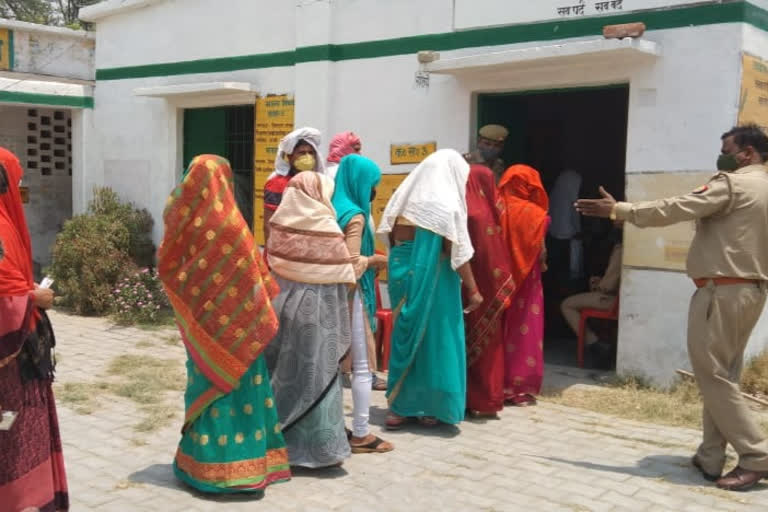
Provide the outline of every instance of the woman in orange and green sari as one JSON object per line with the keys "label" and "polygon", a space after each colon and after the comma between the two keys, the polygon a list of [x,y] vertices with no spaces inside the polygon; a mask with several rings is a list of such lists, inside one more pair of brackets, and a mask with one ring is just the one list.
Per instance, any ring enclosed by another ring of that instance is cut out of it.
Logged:
{"label": "woman in orange and green sari", "polygon": [[174,463],[175,474],[185,483],[203,492],[216,493],[262,493],[267,486],[290,478],[288,457],[275,406],[266,363],[262,354],[278,330],[278,320],[270,302],[280,290],[269,276],[247,224],[237,208],[233,193],[232,171],[226,159],[213,155],[200,155],[193,160],[181,183],[171,194],[164,214],[165,234],[158,256],[158,270],[171,304],[188,354],[187,369],[186,411],[181,440]]}

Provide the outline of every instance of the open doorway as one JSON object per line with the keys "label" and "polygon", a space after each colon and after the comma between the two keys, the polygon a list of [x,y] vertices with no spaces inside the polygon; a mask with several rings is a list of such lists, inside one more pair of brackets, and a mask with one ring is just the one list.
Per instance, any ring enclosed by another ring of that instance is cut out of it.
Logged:
{"label": "open doorway", "polygon": [[[580,175],[579,197],[598,197],[598,187],[602,185],[621,201],[624,197],[629,85],[621,84],[612,86],[514,93],[479,94],[477,115],[478,125],[500,124],[508,128],[510,133],[502,158],[507,164],[524,163],[537,169],[550,196],[557,180],[564,170],[573,170]],[[560,304],[566,297],[588,291],[590,276],[603,276],[617,237],[610,222],[583,218],[577,237],[578,256],[572,259],[568,244],[565,250],[550,250],[550,270],[543,279],[546,306],[545,359],[546,363],[573,366],[577,364],[576,336],[560,313]],[[616,322],[601,322],[591,326],[599,337],[615,345],[617,329]],[[555,205],[550,204],[550,214],[554,213]]]}
{"label": "open doorway", "polygon": [[227,158],[233,170],[236,202],[244,219],[253,219],[254,130],[254,109],[253,105],[184,109],[183,165],[186,168],[195,156],[202,154],[215,154]]}

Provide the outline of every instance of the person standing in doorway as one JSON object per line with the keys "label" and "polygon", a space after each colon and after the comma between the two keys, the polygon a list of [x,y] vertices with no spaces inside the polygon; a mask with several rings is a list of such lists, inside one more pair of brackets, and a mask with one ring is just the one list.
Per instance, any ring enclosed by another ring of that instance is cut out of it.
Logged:
{"label": "person standing in doorway", "polygon": [[[730,490],[748,490],[768,475],[768,440],[740,393],[739,384],[746,344],[765,306],[768,287],[768,171],[764,163],[768,152],[768,137],[755,125],[735,127],[723,135],[721,151],[717,164],[719,171],[707,184],[685,195],[653,201],[633,203],[618,202],[601,187],[602,198],[576,201],[576,209],[583,215],[624,220],[640,227],[664,226],[687,221],[696,221],[697,226],[687,261],[687,272],[698,288],[691,299],[688,321],[688,353],[703,400],[703,440],[691,462],[707,480],[716,481],[718,487]],[[729,442],[739,456],[738,466],[721,478],[726,458],[726,447]]]}
{"label": "person standing in doorway", "polygon": [[341,160],[344,157],[351,154],[360,154],[362,147],[361,138],[350,131],[346,131],[335,135],[330,142],[326,168],[326,175],[332,180],[334,180]]}
{"label": "person standing in doorway", "polygon": [[549,262],[550,271],[554,274],[550,276],[559,283],[572,282],[582,277],[583,269],[583,244],[580,236],[582,229],[580,215],[573,208],[574,202],[578,199],[582,182],[582,176],[574,170],[566,169],[557,178],[550,194],[550,208],[549,212],[552,220],[548,230],[549,239],[548,244],[551,254],[557,256]]}
{"label": "person standing in doorway", "polygon": [[266,183],[264,189],[264,216],[263,227],[265,243],[269,236],[269,223],[271,217],[277,209],[281,201],[283,192],[291,178],[301,171],[312,171],[325,174],[326,170],[324,160],[319,149],[321,142],[321,133],[315,128],[304,127],[293,131],[283,138],[279,144],[277,156],[275,162],[275,170]]}
{"label": "person standing in doorway", "polygon": [[500,157],[504,149],[505,143],[510,132],[503,126],[495,124],[490,124],[482,127],[479,131],[476,149],[464,155],[468,163],[484,165],[492,170],[498,183],[505,170],[505,166],[504,162]]}

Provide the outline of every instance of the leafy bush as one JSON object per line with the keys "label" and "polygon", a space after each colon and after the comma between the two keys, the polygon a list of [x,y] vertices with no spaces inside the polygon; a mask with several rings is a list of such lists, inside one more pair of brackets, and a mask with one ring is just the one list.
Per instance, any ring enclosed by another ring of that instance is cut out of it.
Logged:
{"label": "leafy bush", "polygon": [[170,306],[156,271],[145,268],[130,275],[119,281],[113,291],[111,305],[112,315],[117,323],[127,325],[138,323],[144,324],[155,323],[161,320],[163,315]]}
{"label": "leafy bush", "polygon": [[102,188],[95,191],[94,196],[89,205],[89,214],[112,218],[121,223],[128,229],[129,235],[128,254],[139,267],[148,267],[154,264],[154,246],[152,240],[152,230],[154,222],[150,213],[145,209],[137,209],[133,205],[121,202],[117,194],[109,188]]}
{"label": "leafy bush", "polygon": [[58,236],[53,251],[53,261],[49,271],[56,282],[56,286],[63,305],[70,307],[77,313],[86,315],[106,313],[110,308],[112,291],[115,283],[129,272],[136,268],[128,254],[130,236],[127,228],[119,222],[111,218],[86,214],[77,216],[66,222],[62,231]]}
{"label": "leafy bush", "polygon": [[77,314],[98,315],[109,313],[112,307],[112,294],[118,281],[135,273],[138,267],[149,267],[153,264],[154,250],[151,239],[152,219],[147,210],[139,210],[129,204],[122,203],[114,192],[108,188],[94,189],[94,197],[86,214],[77,216],[66,222],[54,245],[52,266],[47,270],[56,281],[56,287],[60,297],[59,303],[73,309]]}

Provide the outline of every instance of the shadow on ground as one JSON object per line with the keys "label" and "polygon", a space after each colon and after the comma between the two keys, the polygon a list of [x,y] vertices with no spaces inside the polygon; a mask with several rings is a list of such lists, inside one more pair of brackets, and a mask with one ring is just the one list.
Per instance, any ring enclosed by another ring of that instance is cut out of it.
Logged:
{"label": "shadow on ground", "polygon": [[[521,454],[528,457],[547,460],[555,463],[566,464],[586,469],[630,475],[631,476],[662,480],[667,483],[684,486],[698,486],[713,487],[712,483],[707,481],[700,475],[699,471],[692,466],[689,457],[673,455],[651,455],[639,460],[635,466],[621,466],[607,465],[583,461],[573,460],[555,457],[550,457],[527,454]],[[768,490],[768,484],[760,483],[753,488],[752,492]]]}
{"label": "shadow on ground", "polygon": [[[240,502],[257,501],[263,498],[263,493],[257,492],[222,494],[205,494],[184,484],[174,474],[172,464],[155,464],[134,473],[129,476],[128,480],[133,483],[186,491],[190,494],[202,500],[218,502]],[[317,479],[333,479],[345,477],[349,473],[342,467],[314,469],[296,467],[291,468],[292,478],[298,480],[306,478]]]}

